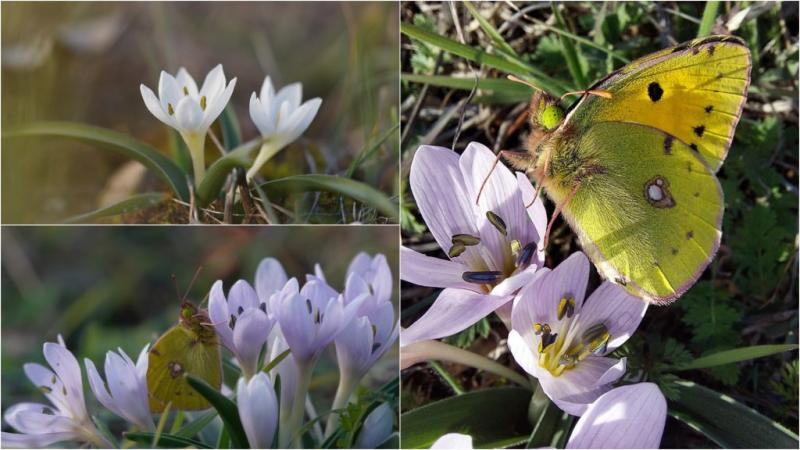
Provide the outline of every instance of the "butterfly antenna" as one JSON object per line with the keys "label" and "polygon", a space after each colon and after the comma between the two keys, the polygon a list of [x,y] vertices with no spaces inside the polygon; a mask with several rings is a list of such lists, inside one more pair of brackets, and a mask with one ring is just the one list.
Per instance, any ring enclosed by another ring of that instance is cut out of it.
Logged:
{"label": "butterfly antenna", "polygon": [[526,85],[536,90],[544,92],[545,91],[541,88],[527,81],[513,75],[509,74],[507,77],[509,80]]}
{"label": "butterfly antenna", "polygon": [[489,172],[484,179],[478,192],[475,204],[478,205],[482,193],[488,181],[499,162],[502,154],[498,153],[492,166]]}
{"label": "butterfly antenna", "polygon": [[176,275],[174,274],[175,273],[171,274],[171,279],[174,285],[175,290],[177,298],[180,300],[182,297],[180,293]]}
{"label": "butterfly antenna", "polygon": [[568,92],[564,94],[560,97],[560,101],[563,101],[567,96],[576,95],[582,95],[586,94],[593,95],[604,98],[608,99],[612,99],[612,93],[608,91],[602,90],[583,90],[577,91]]}
{"label": "butterfly antenna", "polygon": [[546,229],[543,246],[542,245],[542,249],[546,249],[549,243],[549,238],[551,230],[556,218],[559,216],[562,210],[571,200],[580,188],[580,183],[577,183],[563,201],[559,204],[556,207]]}
{"label": "butterfly antenna", "polygon": [[199,266],[192,278],[188,286],[182,299],[182,302],[186,301],[186,300],[191,289],[198,277],[203,268],[202,266]]}

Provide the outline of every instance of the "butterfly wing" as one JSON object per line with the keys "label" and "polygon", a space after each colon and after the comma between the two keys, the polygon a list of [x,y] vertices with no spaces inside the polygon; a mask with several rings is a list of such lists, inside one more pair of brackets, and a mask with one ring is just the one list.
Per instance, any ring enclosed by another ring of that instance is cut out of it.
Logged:
{"label": "butterfly wing", "polygon": [[179,323],[166,332],[149,351],[148,360],[147,382],[150,395],[150,408],[152,412],[162,412],[170,401],[174,410],[197,410],[209,408],[210,404],[189,385],[184,376],[187,373],[204,380],[216,389],[220,389],[222,376],[220,348],[216,338],[212,340],[201,340],[196,333]]}
{"label": "butterfly wing", "polygon": [[749,49],[741,39],[731,36],[709,36],[643,57],[610,74],[590,88],[609,91],[613,97],[609,99],[585,94],[568,115],[567,122],[582,123],[617,121],[648,125],[668,133],[687,144],[701,156],[714,173],[718,170],[725,158],[744,104],[750,80],[751,58]]}
{"label": "butterfly wing", "polygon": [[[624,122],[601,122],[593,125],[577,139],[581,156],[593,166],[592,174],[583,179],[575,195],[564,207],[563,214],[578,235],[583,248],[604,276],[623,285],[634,294],[658,303],[663,303],[677,298],[693,284],[711,261],[720,243],[723,208],[723,194],[718,181],[710,168],[689,146],[667,133],[651,127]],[[571,187],[552,182],[546,189],[556,202],[563,201]]]}

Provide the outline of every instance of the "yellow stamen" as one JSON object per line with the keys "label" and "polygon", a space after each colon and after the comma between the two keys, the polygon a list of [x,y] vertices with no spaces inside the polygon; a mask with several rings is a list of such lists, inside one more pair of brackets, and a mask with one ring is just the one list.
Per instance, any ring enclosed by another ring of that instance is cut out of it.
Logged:
{"label": "yellow stamen", "polygon": [[183,92],[185,96],[188,96],[189,95],[189,91],[187,87],[188,86],[184,86],[183,88]]}
{"label": "yellow stamen", "polygon": [[206,97],[204,96],[203,95],[200,99],[200,103],[201,109],[205,111],[206,107]]}
{"label": "yellow stamen", "polygon": [[174,115],[174,111],[173,107],[171,103],[168,103],[168,114],[170,115]]}

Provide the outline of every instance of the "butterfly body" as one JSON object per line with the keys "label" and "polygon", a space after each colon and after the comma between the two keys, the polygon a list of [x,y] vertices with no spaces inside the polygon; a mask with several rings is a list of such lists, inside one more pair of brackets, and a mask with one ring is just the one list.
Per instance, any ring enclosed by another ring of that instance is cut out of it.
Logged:
{"label": "butterfly body", "polygon": [[152,412],[162,412],[170,402],[172,410],[198,410],[210,408],[210,404],[187,383],[185,375],[190,374],[203,380],[216,389],[220,388],[222,379],[221,358],[219,340],[205,310],[200,310],[189,302],[184,302],[181,307],[179,323],[168,330],[149,351],[148,360],[147,382],[150,395],[149,404]]}
{"label": "butterfly body", "polygon": [[658,52],[635,61],[597,82],[555,123],[552,118],[559,118],[557,99],[538,91],[532,99],[530,113],[533,130],[528,138],[528,155],[507,158],[513,167],[526,171],[537,185],[543,188],[576,233],[582,246],[604,277],[625,286],[632,293],[655,303],[666,303],[679,297],[696,281],[713,258],[719,246],[724,205],[722,191],[715,175],[725,158],[746,97],[751,67],[749,50],[737,37],[711,36]]}

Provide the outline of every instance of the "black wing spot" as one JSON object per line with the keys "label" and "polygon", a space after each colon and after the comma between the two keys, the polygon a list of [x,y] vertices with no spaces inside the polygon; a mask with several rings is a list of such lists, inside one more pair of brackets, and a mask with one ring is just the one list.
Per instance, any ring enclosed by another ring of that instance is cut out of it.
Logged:
{"label": "black wing spot", "polygon": [[695,196],[693,197],[699,197],[699,192],[695,192],[693,195]]}
{"label": "black wing spot", "polygon": [[668,155],[672,154],[672,148],[673,136],[669,135],[665,137],[663,145],[664,151],[664,153]]}
{"label": "black wing spot", "polygon": [[709,56],[713,56],[715,50],[715,46],[714,45],[710,45],[708,48],[708,50]]}
{"label": "black wing spot", "polygon": [[659,83],[657,82],[651,82],[648,86],[648,95],[652,102],[656,102],[661,99],[664,92]]}
{"label": "black wing spot", "polygon": [[692,171],[692,164],[691,162],[687,162],[687,171],[691,173]]}
{"label": "black wing spot", "polygon": [[704,108],[705,112],[710,114],[713,110],[713,105],[709,105]]}
{"label": "black wing spot", "polygon": [[699,151],[697,145],[695,143],[691,143],[689,146],[693,151],[697,152]]}
{"label": "black wing spot", "polygon": [[692,47],[692,54],[694,55],[698,55],[700,53],[700,49],[698,47],[694,47],[693,49]]}
{"label": "black wing spot", "polygon": [[693,238],[694,236],[694,234],[692,230],[691,230],[686,233],[686,239],[689,240]]}
{"label": "black wing spot", "polygon": [[694,133],[699,137],[702,137],[704,133],[705,128],[704,125],[700,125],[693,128]]}
{"label": "black wing spot", "polygon": [[675,248],[671,248],[671,254],[674,256],[678,254],[678,249]]}
{"label": "black wing spot", "polygon": [[[715,78],[720,79],[724,78],[724,74],[722,72],[718,72],[717,77]],[[716,90],[715,92],[717,92]]]}

